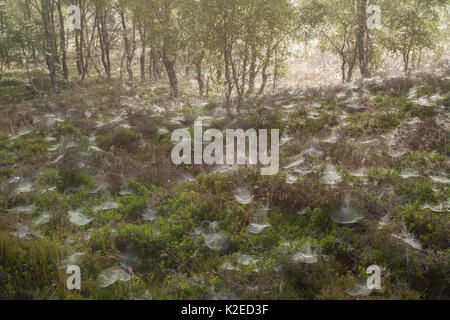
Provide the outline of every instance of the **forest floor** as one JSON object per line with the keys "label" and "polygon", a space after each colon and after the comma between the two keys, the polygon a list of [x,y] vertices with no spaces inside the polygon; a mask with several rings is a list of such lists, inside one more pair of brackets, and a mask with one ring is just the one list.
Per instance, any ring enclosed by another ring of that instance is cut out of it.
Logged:
{"label": "forest floor", "polygon": [[[241,114],[228,116],[219,99],[199,99],[195,87],[185,90],[176,102],[170,102],[168,88],[161,85],[108,83],[91,80],[61,84],[57,93],[40,97],[27,85],[26,74],[6,71],[0,87],[0,298],[71,299],[428,299],[449,298],[449,189],[450,69],[439,74],[422,74],[409,78],[396,77],[367,79],[362,82],[303,91],[296,89],[247,100]],[[196,119],[215,129],[281,129],[280,173],[273,176],[261,176],[258,166],[174,166],[171,161],[171,132],[178,128],[192,128]],[[367,268],[372,265],[381,266],[382,291],[366,289]],[[67,290],[66,267],[77,264],[81,270],[81,290]]]}

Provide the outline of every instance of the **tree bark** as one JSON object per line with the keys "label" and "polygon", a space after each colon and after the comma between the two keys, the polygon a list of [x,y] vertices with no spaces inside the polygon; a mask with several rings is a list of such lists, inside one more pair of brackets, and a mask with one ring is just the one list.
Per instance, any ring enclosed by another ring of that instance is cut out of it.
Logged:
{"label": "tree bark", "polygon": [[231,65],[230,56],[228,55],[232,55],[227,51],[229,51],[227,46],[225,46],[223,54],[224,55],[225,67],[225,78],[227,87],[226,88],[226,94],[225,92],[226,100],[226,106],[228,114],[231,114],[231,98],[233,87],[233,82],[231,78],[230,63]]}
{"label": "tree bark", "polygon": [[133,79],[133,73],[131,65],[132,65],[133,54],[130,45],[130,41],[127,34],[127,29],[125,17],[125,11],[122,9],[118,9],[120,15],[123,32],[123,37],[125,54],[126,58],[126,67],[128,74],[128,80],[131,82]]}
{"label": "tree bark", "polygon": [[262,81],[258,94],[258,96],[262,96],[264,93],[265,89],[268,79],[267,70],[268,66],[269,65],[265,64],[262,69],[261,75],[262,77]]}
{"label": "tree bark", "polygon": [[254,91],[255,86],[255,82],[257,74],[257,69],[256,65],[257,57],[256,45],[252,43],[251,48],[251,59],[249,71],[249,77],[247,95],[248,96],[252,95]]}
{"label": "tree bark", "polygon": [[65,80],[68,80],[69,74],[68,68],[67,65],[67,58],[65,37],[64,18],[61,7],[61,0],[57,0],[57,8],[59,16],[60,28],[60,49],[62,56],[62,58],[61,63],[62,61],[63,76]]}
{"label": "tree bark", "polygon": [[204,94],[204,85],[205,87],[203,76],[202,67],[202,63],[203,57],[201,57],[195,60],[194,63],[196,70],[196,78],[198,83],[199,89],[199,94],[202,98]]}
{"label": "tree bark", "polygon": [[169,80],[171,92],[171,99],[179,98],[178,97],[178,84],[176,74],[174,67],[176,59],[176,58],[171,59],[167,58],[166,54],[164,52],[163,55],[163,63],[165,67]]}
{"label": "tree bark", "polygon": [[97,29],[99,38],[99,42],[101,50],[101,59],[108,81],[111,80],[111,73],[110,50],[110,46],[109,37],[107,29],[107,9],[103,8],[96,8],[97,22]]}
{"label": "tree bark", "polygon": [[359,0],[359,24],[358,28],[357,39],[358,57],[361,77],[365,78],[368,76],[367,67],[367,61],[365,55],[365,34],[367,29],[366,20],[367,0]]}
{"label": "tree bark", "polygon": [[141,49],[140,62],[140,66],[141,82],[145,82],[146,79],[145,66],[146,44],[146,31],[144,26],[144,31],[142,25],[140,25],[138,29],[141,43]]}
{"label": "tree bark", "polygon": [[45,38],[44,46],[46,51],[45,58],[46,56],[46,63],[49,70],[50,80],[52,88],[56,90],[56,83],[59,63],[56,36],[55,32],[53,14],[54,6],[54,2],[51,0],[41,0],[41,13],[43,21],[44,28]]}

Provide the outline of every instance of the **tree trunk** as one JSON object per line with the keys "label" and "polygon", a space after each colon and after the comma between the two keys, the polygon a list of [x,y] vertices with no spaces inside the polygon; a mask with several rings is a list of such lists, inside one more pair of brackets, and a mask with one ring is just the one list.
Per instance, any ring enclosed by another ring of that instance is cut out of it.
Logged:
{"label": "tree trunk", "polygon": [[141,44],[141,49],[140,64],[141,82],[145,82],[146,78],[145,71],[145,65],[146,45],[146,31],[144,30],[142,30],[142,26],[139,26],[139,32]]}
{"label": "tree trunk", "polygon": [[275,54],[274,69],[273,80],[273,84],[272,93],[274,93],[275,92],[278,78],[278,67],[279,69],[278,62],[278,53],[276,49]]}
{"label": "tree trunk", "polygon": [[41,0],[41,13],[43,21],[45,37],[44,46],[47,53],[45,56],[46,58],[46,63],[49,70],[50,80],[52,88],[56,90],[56,84],[58,68],[59,64],[58,57],[56,36],[55,32],[53,14],[54,4],[52,0]]}
{"label": "tree trunk", "polygon": [[226,48],[225,46],[224,51],[225,71],[225,77],[227,86],[225,95],[226,97],[226,106],[228,114],[231,114],[231,98],[233,87],[233,83],[231,78],[230,65],[230,59],[227,47]]}
{"label": "tree trunk", "polygon": [[57,8],[59,16],[60,26],[60,49],[62,56],[62,60],[63,76],[65,80],[68,80],[69,74],[68,68],[67,65],[67,58],[66,49],[65,44],[66,46],[65,39],[64,18],[61,7],[61,0],[57,0]]}
{"label": "tree trunk", "polygon": [[407,51],[403,56],[404,66],[404,72],[406,75],[409,71],[409,59],[410,53],[408,49],[408,53]]}
{"label": "tree trunk", "polygon": [[149,49],[149,60],[148,69],[149,79],[152,80],[150,79],[154,78],[153,61],[153,48],[152,44]]}
{"label": "tree trunk", "polygon": [[174,67],[176,59],[177,58],[171,59],[173,60],[168,59],[165,53],[163,55],[163,63],[165,67],[169,80],[171,92],[171,99],[179,98],[178,97],[178,84],[176,74]]}
{"label": "tree trunk", "polygon": [[202,58],[198,58],[194,63],[196,70],[196,78],[198,83],[199,89],[199,94],[202,98],[204,94],[204,83],[202,69],[202,62],[203,58],[201,57]]}
{"label": "tree trunk", "polygon": [[343,58],[342,60],[341,67],[341,77],[342,83],[345,83],[346,79],[346,62]]}
{"label": "tree trunk", "polygon": [[359,62],[361,77],[365,78],[368,76],[367,69],[367,63],[365,55],[365,43],[364,45],[365,34],[367,29],[366,20],[367,0],[359,0],[359,23],[357,37],[358,58]]}
{"label": "tree trunk", "polygon": [[130,42],[127,34],[127,30],[124,10],[119,10],[123,32],[124,49],[126,58],[126,67],[128,74],[128,80],[131,82],[133,79],[133,74],[131,66],[133,57],[132,54],[130,46]]}
{"label": "tree trunk", "polygon": [[267,85],[268,77],[267,73],[268,63],[266,62],[263,67],[262,70],[261,75],[262,77],[262,81],[260,89],[258,93],[258,96],[262,96],[264,94],[266,83]]}
{"label": "tree trunk", "polygon": [[257,95],[258,96],[262,96],[264,93],[266,85],[268,80],[267,69],[269,68],[270,64],[270,58],[272,54],[271,50],[269,47],[266,52],[265,58],[263,63],[262,72],[261,70],[262,82],[259,91]]}
{"label": "tree trunk", "polygon": [[110,54],[110,50],[109,46],[110,46],[108,33],[107,28],[107,9],[102,9],[100,13],[97,9],[97,26],[101,51],[101,58],[102,62],[108,81],[111,80],[111,71]]}
{"label": "tree trunk", "polygon": [[82,42],[80,39],[80,35],[77,29],[74,32],[75,36],[75,40],[76,58],[76,64],[78,73],[81,77],[83,74],[83,61],[81,57],[81,50]]}
{"label": "tree trunk", "polygon": [[[82,32],[80,37],[81,45],[81,60],[83,64],[83,71],[82,80],[89,74],[89,61],[91,61],[100,78],[101,74],[99,69],[94,62],[91,53],[92,44],[95,36],[96,27],[98,22],[97,19],[97,15],[95,15],[92,30],[89,38],[88,27],[84,28],[84,15],[81,21],[81,30]],[[86,55],[83,54],[83,47],[86,51]],[[88,43],[85,43],[84,38],[88,39]],[[84,62],[83,60],[83,56],[85,56]],[[84,29],[86,33],[84,35]]]}
{"label": "tree trunk", "polygon": [[145,71],[145,54],[146,49],[143,45],[140,58],[140,68],[141,78],[141,82],[145,82],[146,78]]}
{"label": "tree trunk", "polygon": [[230,58],[234,83],[238,97],[238,100],[236,108],[237,113],[240,114],[240,110],[244,99],[245,77],[246,78],[245,72],[247,65],[247,58],[245,57],[243,62],[242,71],[243,69],[242,83],[240,83],[239,78],[238,72],[234,61],[233,61],[231,53],[230,54]]}
{"label": "tree trunk", "polygon": [[153,73],[153,78],[156,79],[160,79],[161,77],[161,72],[158,66],[158,62],[159,56],[157,53],[157,51],[154,45],[152,44],[150,48],[150,58],[149,71],[151,76]]}
{"label": "tree trunk", "polygon": [[249,77],[247,95],[248,96],[252,95],[254,91],[255,86],[255,82],[257,74],[257,70],[256,65],[257,58],[256,45],[252,43],[251,48],[251,59],[249,71]]}

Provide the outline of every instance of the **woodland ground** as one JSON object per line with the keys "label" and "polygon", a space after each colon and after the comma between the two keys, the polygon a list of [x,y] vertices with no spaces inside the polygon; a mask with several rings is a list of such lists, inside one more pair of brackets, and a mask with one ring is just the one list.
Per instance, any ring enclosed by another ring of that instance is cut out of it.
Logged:
{"label": "woodland ground", "polygon": [[[241,115],[227,115],[220,99],[199,99],[194,88],[186,88],[177,102],[170,102],[168,86],[89,80],[58,84],[58,93],[41,97],[28,87],[26,73],[18,71],[5,72],[0,89],[0,298],[81,299],[449,299],[449,257],[449,141],[450,69],[438,73],[418,74],[410,78],[396,77],[375,78],[349,84],[299,90],[285,90],[256,99],[247,99]],[[280,129],[282,133],[281,170],[276,176],[264,177],[253,166],[174,166],[170,159],[172,131],[177,128],[191,128],[196,118],[216,129],[249,128]],[[365,291],[366,268],[375,264],[382,268],[382,291]],[[81,291],[66,289],[66,266],[79,264],[82,274]]]}

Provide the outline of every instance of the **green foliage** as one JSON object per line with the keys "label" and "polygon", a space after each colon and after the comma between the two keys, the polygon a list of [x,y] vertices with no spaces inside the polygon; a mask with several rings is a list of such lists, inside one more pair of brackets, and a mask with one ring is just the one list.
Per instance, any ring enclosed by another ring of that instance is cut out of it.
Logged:
{"label": "green foliage", "polygon": [[56,134],[54,134],[58,137],[65,136],[79,136],[80,132],[79,131],[72,123],[68,122],[64,122],[63,124],[59,125],[56,129]]}
{"label": "green foliage", "polygon": [[114,132],[108,135],[104,136],[98,136],[97,141],[98,145],[105,150],[109,150],[113,146],[117,148],[121,148],[126,150],[130,152],[133,152],[137,150],[137,144],[140,138],[139,134],[132,130],[128,128],[117,128]]}
{"label": "green foliage", "polygon": [[445,213],[437,213],[428,211],[424,211],[418,201],[414,202],[401,207],[400,210],[400,214],[408,230],[420,236],[421,240],[428,246],[437,248],[441,250],[446,250],[449,239],[448,231],[449,223]]}
{"label": "green foliage", "polygon": [[437,44],[435,40],[439,33],[439,10],[447,5],[446,1],[437,0],[418,1],[420,0],[405,0],[396,2],[388,1],[384,1],[382,5],[384,15],[383,20],[386,28],[381,37],[380,43],[390,52],[400,54],[403,60],[405,72],[409,71],[410,66],[418,61],[415,61],[420,59],[420,53],[426,49],[435,49]]}
{"label": "green foliage", "polygon": [[90,186],[94,185],[92,177],[80,172],[74,170],[68,169],[59,169],[56,183],[59,192],[63,192],[69,189],[74,189],[78,188],[83,185]]}
{"label": "green foliage", "polygon": [[355,137],[368,134],[382,134],[391,131],[400,125],[402,121],[400,117],[393,114],[385,114],[383,113],[375,115],[368,113],[356,113],[349,118],[350,125],[345,128],[345,132],[349,135]]}
{"label": "green foliage", "polygon": [[26,293],[46,294],[45,289],[52,284],[59,283],[60,277],[58,261],[64,255],[64,248],[54,241],[48,240],[18,241],[9,235],[2,232],[0,235],[0,273],[4,274],[6,278],[6,283],[0,286],[0,297],[8,299],[21,299],[28,298]]}

